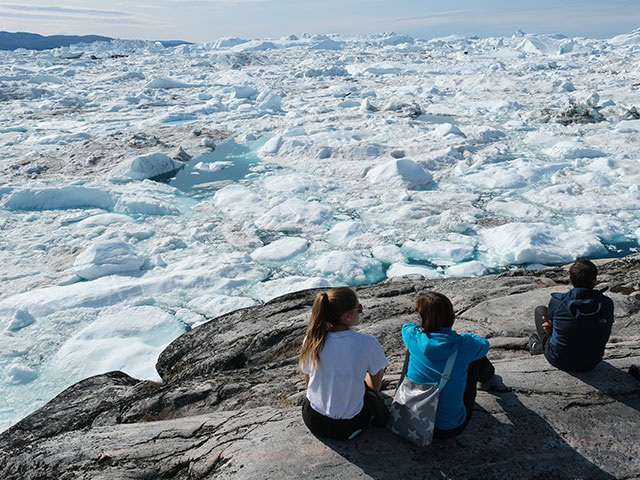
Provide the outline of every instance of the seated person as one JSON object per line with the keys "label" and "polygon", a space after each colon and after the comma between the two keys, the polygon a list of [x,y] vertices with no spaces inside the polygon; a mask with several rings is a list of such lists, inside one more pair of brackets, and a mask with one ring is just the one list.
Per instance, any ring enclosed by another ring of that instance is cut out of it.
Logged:
{"label": "seated person", "polygon": [[318,436],[339,439],[351,439],[367,428],[376,409],[371,403],[376,400],[370,393],[380,391],[384,368],[388,363],[382,347],[374,336],[354,331],[350,328],[358,325],[362,307],[354,291],[346,286],[317,294],[313,304],[311,316],[299,360],[299,365],[304,375],[307,386],[306,398],[302,408],[303,420],[311,432]]}
{"label": "seated person", "polygon": [[573,288],[565,293],[552,293],[548,307],[540,306],[536,307],[534,316],[537,334],[531,334],[529,346],[532,354],[544,353],[549,363],[561,370],[574,372],[591,370],[602,360],[606,344],[609,338],[614,320],[614,308],[613,301],[598,290],[594,289],[597,282],[597,268],[590,260],[579,260],[572,265],[569,272],[569,278]]}
{"label": "seated person", "polygon": [[452,328],[455,318],[453,306],[449,299],[441,293],[428,291],[419,295],[416,302],[417,311],[421,318],[421,323],[408,323],[402,326],[402,337],[408,351],[400,384],[405,374],[412,382],[420,384],[430,384],[439,383],[448,358],[457,348],[457,354],[447,385],[440,391],[433,437],[437,439],[450,438],[462,433],[471,419],[477,390],[477,381],[484,382],[493,377],[495,369],[486,356],[489,349],[489,343],[487,339],[471,333],[457,333]]}

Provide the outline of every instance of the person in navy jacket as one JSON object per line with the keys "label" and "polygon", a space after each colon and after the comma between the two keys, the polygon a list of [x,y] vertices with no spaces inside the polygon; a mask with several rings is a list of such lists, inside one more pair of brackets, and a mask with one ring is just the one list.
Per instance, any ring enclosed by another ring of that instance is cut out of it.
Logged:
{"label": "person in navy jacket", "polygon": [[530,340],[531,354],[544,353],[549,363],[561,370],[575,372],[592,370],[602,360],[606,344],[609,338],[614,320],[614,306],[612,300],[594,287],[597,283],[597,268],[590,260],[579,260],[572,265],[569,272],[569,278],[573,288],[564,294],[552,293],[548,307],[538,306],[534,315],[537,334],[533,334]]}

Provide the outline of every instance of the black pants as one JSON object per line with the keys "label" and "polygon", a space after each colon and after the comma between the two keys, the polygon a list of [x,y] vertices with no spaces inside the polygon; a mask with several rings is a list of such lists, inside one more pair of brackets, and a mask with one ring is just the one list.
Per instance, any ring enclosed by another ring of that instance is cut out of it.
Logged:
{"label": "black pants", "polygon": [[316,436],[337,439],[347,439],[354,435],[358,435],[358,430],[363,431],[368,427],[371,419],[371,415],[365,404],[361,411],[354,417],[350,419],[334,419],[326,416],[316,411],[312,408],[308,399],[305,399],[302,408],[302,414],[303,420],[308,429]]}
{"label": "black pants", "polygon": [[547,316],[547,306],[539,306],[535,308],[534,315],[534,319],[538,337],[541,341],[543,347],[546,353],[546,345],[551,335],[551,334],[546,332],[543,328],[542,325],[544,322],[542,318],[543,316]]}
{"label": "black pants", "polygon": [[[477,392],[477,381],[483,382],[491,378],[495,374],[495,369],[486,356],[469,364],[466,386],[463,395],[463,401],[466,412],[466,417],[464,422],[459,426],[453,429],[445,430],[436,427],[434,430],[434,439],[445,439],[454,437],[462,433],[471,420]],[[399,384],[400,384],[404,378],[408,370],[409,358],[409,353],[407,350]]]}

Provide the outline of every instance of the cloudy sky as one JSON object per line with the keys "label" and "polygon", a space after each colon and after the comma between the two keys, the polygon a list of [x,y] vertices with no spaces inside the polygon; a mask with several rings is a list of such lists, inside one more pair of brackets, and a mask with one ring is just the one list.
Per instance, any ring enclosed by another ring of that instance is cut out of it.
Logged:
{"label": "cloudy sky", "polygon": [[289,33],[339,33],[362,34],[393,31],[412,35],[418,38],[429,38],[454,34],[486,36],[509,36],[519,29],[531,33],[562,33],[566,35],[606,38],[640,28],[640,0],[487,0],[483,2],[476,0],[253,0],[58,0],[27,0],[23,3],[10,0],[0,5],[0,30],[33,32],[43,34],[96,34],[129,39],[178,39],[200,42],[231,36],[247,38],[278,38]]}

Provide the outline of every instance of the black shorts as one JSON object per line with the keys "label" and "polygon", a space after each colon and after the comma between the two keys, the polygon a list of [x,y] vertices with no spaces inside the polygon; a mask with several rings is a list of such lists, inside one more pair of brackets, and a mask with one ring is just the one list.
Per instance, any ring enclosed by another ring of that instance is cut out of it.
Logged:
{"label": "black shorts", "polygon": [[364,405],[362,409],[355,417],[348,419],[336,419],[328,417],[316,411],[312,408],[308,399],[305,399],[302,408],[302,416],[305,424],[312,433],[317,436],[338,439],[348,439],[356,436],[367,428],[371,419],[371,415]]}

